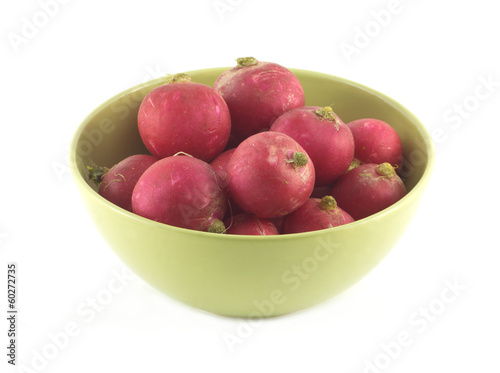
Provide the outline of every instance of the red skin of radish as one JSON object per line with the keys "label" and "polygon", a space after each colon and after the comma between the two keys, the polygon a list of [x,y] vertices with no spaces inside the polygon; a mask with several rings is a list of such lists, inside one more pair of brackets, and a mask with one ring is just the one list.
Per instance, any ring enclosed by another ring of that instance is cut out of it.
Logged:
{"label": "red skin of radish", "polygon": [[327,186],[315,187],[312,192],[310,196],[310,198],[318,198],[320,199],[325,196],[329,194],[332,186],[331,185]]}
{"label": "red skin of radish", "polygon": [[[283,216],[300,207],[309,197],[314,186],[314,179],[315,175],[314,166],[304,149],[292,138],[284,134],[269,131],[259,133],[249,137],[238,146],[232,156],[228,166],[228,184],[230,193],[236,204],[246,212],[252,213],[262,218],[272,218]],[[305,160],[301,164],[292,162],[294,155],[299,155]]]}
{"label": "red skin of radish", "polygon": [[361,219],[381,211],[390,206],[405,196],[407,192],[404,184],[392,167],[387,163],[383,163],[392,170],[385,176],[377,171],[379,165],[370,163],[358,166],[349,171],[338,180],[333,186],[331,190],[330,195],[334,197],[337,202],[339,207],[346,211],[356,220]]}
{"label": "red skin of radish", "polygon": [[275,225],[268,219],[260,218],[252,214],[245,213],[241,213],[236,215],[231,219],[226,219],[224,223],[227,228],[226,234],[247,235],[278,235],[279,232]]}
{"label": "red skin of radish", "polygon": [[282,216],[278,217],[269,219],[275,226],[280,234],[282,233],[282,227],[283,221],[285,217],[286,216]]}
{"label": "red skin of radish", "polygon": [[276,63],[259,61],[255,64],[241,67],[237,66],[222,73],[214,84],[214,88],[221,94],[228,106],[231,114],[232,134],[241,140],[259,132],[269,129],[275,119],[285,112],[294,108],[304,106],[305,98],[303,89],[298,79],[290,70]]}
{"label": "red skin of radish", "polygon": [[156,157],[163,158],[181,152],[187,153],[195,157],[208,162],[224,150],[228,141],[231,129],[230,115],[226,104],[220,95],[212,88],[203,84],[190,82],[170,83],[154,89],[146,95],[140,106],[138,114],[138,126],[141,138],[148,150]]}
{"label": "red skin of radish", "polygon": [[132,211],[132,192],[139,178],[149,167],[159,160],[151,155],[145,155],[141,154],[127,157],[112,167],[105,173],[99,186],[98,193],[107,200],[128,211]]}
{"label": "red skin of radish", "polygon": [[228,150],[235,148],[240,144],[242,140],[237,139],[234,135],[230,135],[228,142],[226,146],[225,151]]}
{"label": "red skin of radish", "polygon": [[335,117],[335,120],[330,120],[322,117],[314,112],[322,107],[317,106],[307,106],[288,111],[279,117],[271,126],[270,130],[287,134],[294,139],[305,149],[315,165],[316,179],[315,186],[322,186],[331,185],[342,175],[347,171],[353,159],[355,149],[353,137],[350,130],[335,113],[331,112]]}
{"label": "red skin of radish", "polygon": [[220,154],[214,159],[210,163],[210,164],[214,171],[216,175],[219,186],[223,191],[227,198],[229,195],[227,176],[227,167],[232,156],[236,149],[237,148],[233,148],[225,151]]}
{"label": "red skin of radish", "polygon": [[362,163],[373,163],[378,164],[386,162],[390,163],[399,172],[403,162],[403,151],[401,139],[396,131],[388,123],[377,119],[367,118],[352,121],[347,124],[351,131],[354,138],[355,146],[355,153],[354,157]]}
{"label": "red skin of radish", "polygon": [[221,189],[224,193],[227,200],[226,217],[240,213],[241,209],[237,205],[231,197],[228,187],[227,174],[227,167],[231,158],[233,154],[236,149],[234,148],[225,151],[216,157],[210,164],[214,170],[217,177],[218,184]]}
{"label": "red skin of radish", "polygon": [[133,212],[146,218],[178,227],[202,231],[207,231],[213,221],[217,219],[222,220],[225,212],[226,200],[222,191],[218,186],[216,176],[210,165],[203,161],[189,156],[181,155],[163,158],[147,169],[137,182],[132,195],[132,204]]}
{"label": "red skin of radish", "polygon": [[321,208],[321,198],[310,198],[309,200],[296,210],[286,216],[285,216],[282,227],[282,233],[286,234],[306,232],[325,229],[347,224],[353,222],[354,220],[350,215],[339,207],[327,210]]}

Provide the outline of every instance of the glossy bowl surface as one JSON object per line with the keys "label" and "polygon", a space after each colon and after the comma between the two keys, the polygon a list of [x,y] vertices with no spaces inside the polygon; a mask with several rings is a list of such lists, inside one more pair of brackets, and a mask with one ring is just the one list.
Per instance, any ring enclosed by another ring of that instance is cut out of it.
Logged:
{"label": "glossy bowl surface", "polygon": [[[105,240],[127,266],[145,281],[171,297],[194,307],[221,315],[245,317],[277,316],[308,308],[332,297],[350,287],[374,268],[389,252],[404,232],[416,211],[430,177],[434,160],[434,148],[427,129],[410,111],[394,100],[366,86],[334,76],[305,70],[291,69],[301,81],[306,95],[306,105],[331,106],[344,122],[367,117],[378,118],[389,123],[397,130],[403,142],[405,165],[401,171],[409,192],[403,199],[381,212],[350,224],[321,231],[279,236],[250,236],[220,235],[183,229],[151,221],[128,212],[112,204],[99,196],[87,176],[86,165],[96,164],[110,167],[129,155],[147,152],[139,136],[136,119],[139,105],[147,92],[164,82],[163,77],[129,89],[105,102],[88,115],[77,129],[72,140],[69,159],[73,176],[89,215]],[[211,85],[225,68],[214,68],[187,72],[195,82]]]}

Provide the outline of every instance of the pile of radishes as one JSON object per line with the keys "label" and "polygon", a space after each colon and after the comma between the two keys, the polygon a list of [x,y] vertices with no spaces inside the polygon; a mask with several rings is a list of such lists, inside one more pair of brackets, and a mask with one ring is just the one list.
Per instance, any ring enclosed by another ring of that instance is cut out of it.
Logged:
{"label": "pile of radishes", "polygon": [[264,62],[249,57],[237,59],[237,66],[221,73],[212,87],[194,82],[185,74],[170,75],[165,84],[151,90],[142,101],[138,115],[138,127],[141,139],[151,154],[131,155],[109,169],[89,165],[89,177],[97,184],[100,195],[120,207],[143,217],[177,227],[218,233],[252,235],[270,235],[306,232],[339,226],[361,219],[387,208],[406,194],[406,187],[397,173],[403,162],[402,144],[397,132],[386,122],[371,118],[359,119],[346,124],[330,107],[305,106],[304,92],[300,82],[290,70],[276,63]]}

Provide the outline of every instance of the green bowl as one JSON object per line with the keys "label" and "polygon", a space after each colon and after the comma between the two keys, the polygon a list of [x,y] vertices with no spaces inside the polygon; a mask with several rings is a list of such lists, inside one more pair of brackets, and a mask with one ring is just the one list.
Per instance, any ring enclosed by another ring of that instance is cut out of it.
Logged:
{"label": "green bowl", "polygon": [[[404,198],[381,212],[347,225],[313,232],[275,236],[246,236],[213,234],[173,227],[137,216],[114,205],[97,194],[94,186],[88,179],[86,165],[96,164],[110,167],[129,155],[147,152],[139,136],[136,119],[139,106],[144,96],[153,88],[163,84],[163,77],[129,89],[106,101],[87,116],[74,135],[71,145],[69,159],[73,176],[90,217],[107,243],[129,268],[152,286],[183,303],[220,315],[244,317],[264,317],[282,315],[310,307],[328,299],[350,287],[372,270],[389,252],[399,239],[412,219],[430,177],[434,160],[434,148],[429,134],[424,126],[410,111],[394,100],[374,90],[354,82],[321,73],[296,69],[291,69],[301,81],[306,95],[306,105],[329,106],[346,122],[356,119],[370,117],[381,119],[391,124],[398,132],[403,142],[405,162],[401,172],[409,192]],[[193,81],[211,85],[225,68],[214,68],[188,72]]]}

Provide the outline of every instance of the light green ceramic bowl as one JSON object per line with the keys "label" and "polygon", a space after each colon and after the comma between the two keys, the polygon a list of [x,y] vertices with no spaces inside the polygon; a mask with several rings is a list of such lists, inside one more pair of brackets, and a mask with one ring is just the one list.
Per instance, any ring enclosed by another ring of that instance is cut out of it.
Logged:
{"label": "light green ceramic bowl", "polygon": [[[140,139],[136,122],[137,111],[142,98],[153,88],[164,83],[162,78],[129,89],[108,100],[87,116],[74,135],[70,151],[70,163],[73,175],[84,203],[93,222],[108,244],[131,270],[154,287],[185,304],[217,314],[244,317],[276,316],[307,308],[330,298],[350,287],[374,268],[389,252],[404,232],[414,215],[430,176],[434,158],[433,145],[427,130],[415,116],[396,101],[368,87],[340,78],[316,72],[292,69],[302,83],[306,97],[306,105],[331,106],[345,122],[360,118],[371,117],[387,121],[396,129],[402,139],[406,165],[402,170],[409,193],[401,200],[384,211],[350,224],[320,231],[280,236],[250,236],[220,235],[177,228],[142,218],[117,207],[99,196],[88,179],[86,165],[96,164],[110,167],[129,155],[147,152]],[[193,81],[210,85],[225,68],[215,68],[188,72]]]}

